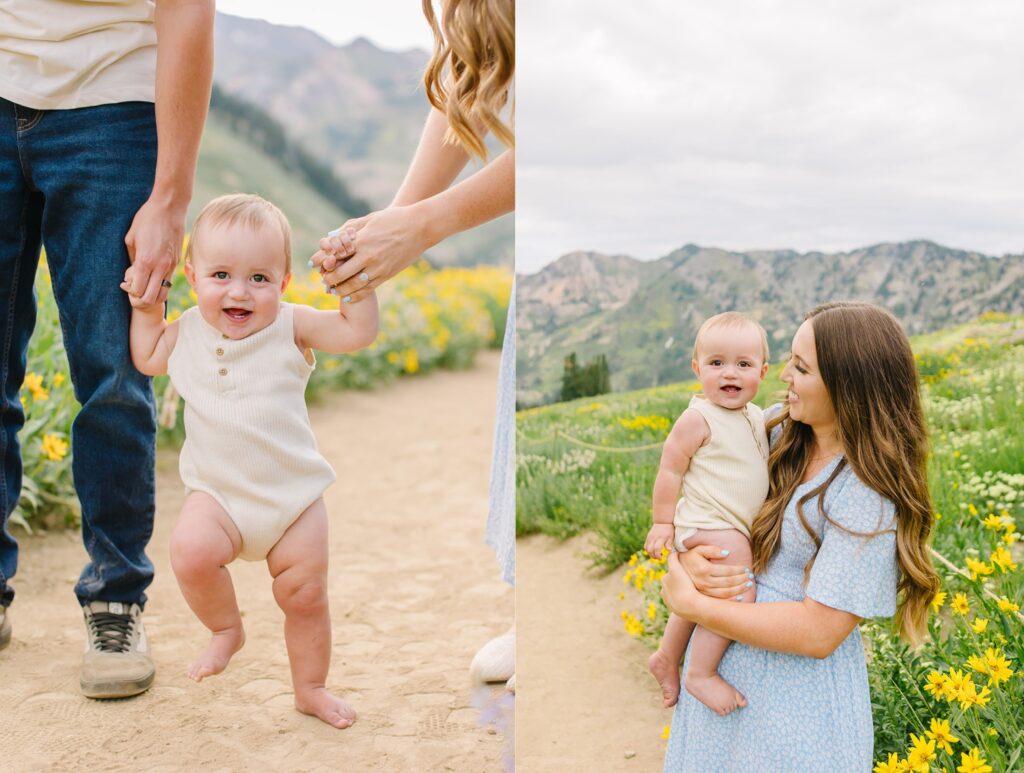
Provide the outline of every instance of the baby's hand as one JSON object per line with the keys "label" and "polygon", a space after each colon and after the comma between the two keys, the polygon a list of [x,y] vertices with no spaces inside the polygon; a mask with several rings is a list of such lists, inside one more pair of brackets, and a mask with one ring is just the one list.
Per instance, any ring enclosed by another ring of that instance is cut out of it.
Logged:
{"label": "baby's hand", "polygon": [[674,525],[656,523],[651,527],[646,538],[644,548],[649,555],[656,560],[661,560],[663,550],[667,550],[674,540]]}
{"label": "baby's hand", "polygon": [[143,301],[142,295],[137,295],[132,292],[132,273],[135,266],[129,266],[126,270],[120,288],[128,294],[130,303],[133,309],[147,310],[156,306],[162,307],[163,303],[154,303],[148,304]]}

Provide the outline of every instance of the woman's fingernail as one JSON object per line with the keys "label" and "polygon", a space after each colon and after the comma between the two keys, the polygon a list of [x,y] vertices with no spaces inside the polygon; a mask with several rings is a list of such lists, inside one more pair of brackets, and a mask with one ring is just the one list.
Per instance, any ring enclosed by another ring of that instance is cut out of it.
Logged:
{"label": "woman's fingernail", "polygon": [[750,568],[746,567],[742,570],[748,574],[752,574]]}
{"label": "woman's fingernail", "polygon": [[752,587],[753,583],[752,581],[748,581],[747,583],[746,581],[746,587],[748,588]]}
{"label": "woman's fingernail", "polygon": [[344,303],[350,303],[351,301],[351,297],[350,295],[346,295],[342,299]]}
{"label": "woman's fingernail", "polygon": [[735,597],[735,600],[739,601],[743,601],[743,596],[741,595]]}
{"label": "woman's fingernail", "polygon": [[339,228],[332,230],[328,232],[328,237],[332,237],[337,235],[339,234],[341,229]]}
{"label": "woman's fingernail", "polygon": [[307,264],[308,267],[312,268],[314,264],[312,260],[310,259]]}
{"label": "woman's fingernail", "polygon": [[722,549],[721,554],[723,556],[728,556],[730,553],[730,551],[726,549]]}

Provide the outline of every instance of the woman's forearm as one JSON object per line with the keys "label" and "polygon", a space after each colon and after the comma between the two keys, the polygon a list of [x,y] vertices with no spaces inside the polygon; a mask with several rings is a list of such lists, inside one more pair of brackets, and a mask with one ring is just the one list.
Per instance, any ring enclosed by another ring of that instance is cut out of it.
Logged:
{"label": "woman's forearm", "polygon": [[852,614],[831,608],[806,598],[801,602],[775,602],[744,604],[701,596],[694,613],[687,616],[699,625],[726,638],[763,649],[824,659],[835,650],[856,626],[860,619]]}
{"label": "woman's forearm", "polygon": [[414,204],[448,189],[470,158],[460,144],[444,142],[449,123],[446,116],[433,108],[427,118],[418,146],[404,180],[395,195],[390,206],[405,206]]}
{"label": "woman's forearm", "polygon": [[480,225],[514,210],[515,204],[515,163],[514,150],[509,150],[462,182],[415,205],[421,209],[429,245],[437,244],[450,236]]}

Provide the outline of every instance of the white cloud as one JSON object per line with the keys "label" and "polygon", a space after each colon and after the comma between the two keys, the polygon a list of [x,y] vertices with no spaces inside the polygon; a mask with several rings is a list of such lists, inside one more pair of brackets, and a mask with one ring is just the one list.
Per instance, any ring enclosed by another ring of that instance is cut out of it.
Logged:
{"label": "white cloud", "polygon": [[1018,95],[1024,52],[1014,34],[1024,24],[1024,6],[1008,1],[965,4],[951,0],[906,0],[898,4],[877,0],[737,0],[723,4],[653,0],[629,8],[606,0],[559,0],[519,5],[517,31],[517,266],[526,273],[576,248],[656,258],[687,241],[736,248],[845,249],[878,241],[921,238],[997,254],[1024,249],[1019,213],[1024,210],[1024,103]]}

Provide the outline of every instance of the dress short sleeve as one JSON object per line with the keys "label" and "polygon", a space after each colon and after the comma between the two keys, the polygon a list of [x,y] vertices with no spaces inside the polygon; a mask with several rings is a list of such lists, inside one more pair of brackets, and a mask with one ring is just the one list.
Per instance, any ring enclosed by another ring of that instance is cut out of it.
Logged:
{"label": "dress short sleeve", "polygon": [[[866,485],[848,468],[832,485],[843,484],[834,495],[826,494],[825,510],[831,520],[825,520],[822,527],[822,542],[813,564],[805,593],[819,603],[866,618],[891,616],[895,613],[897,574],[894,504]],[[884,531],[874,536],[861,535]]]}

